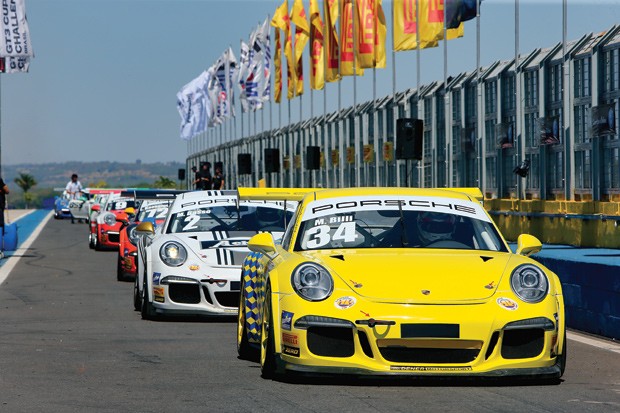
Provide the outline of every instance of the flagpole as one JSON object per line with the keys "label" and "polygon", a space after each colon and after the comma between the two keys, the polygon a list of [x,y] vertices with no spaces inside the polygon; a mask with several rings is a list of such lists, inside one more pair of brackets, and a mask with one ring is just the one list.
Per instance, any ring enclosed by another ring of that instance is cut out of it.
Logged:
{"label": "flagpole", "polygon": [[[393,42],[392,47],[392,108],[391,106],[393,122],[392,123],[392,129],[394,132],[394,118],[396,117],[394,109],[396,98],[396,56],[394,40],[394,33],[392,37]],[[386,166],[384,173],[385,176],[386,186],[390,186],[389,177],[389,169],[387,165]],[[398,165],[398,161],[394,158],[395,167],[397,176],[397,180],[398,186],[400,183],[400,177]],[[395,8],[395,1],[392,4],[392,18],[391,25],[394,31],[395,26],[394,22]],[[396,140],[394,136],[392,136],[392,142],[395,142]],[[416,1],[416,10],[417,8],[417,0]],[[385,161],[386,163],[389,161]]]}
{"label": "flagpole", "polygon": [[[416,105],[418,112],[418,118],[420,111],[420,98],[421,76],[421,64],[420,39],[419,24],[420,20],[419,7],[419,2],[416,1]],[[424,167],[421,160],[417,160],[416,162],[418,170],[418,187],[423,187],[424,179]],[[430,147],[430,141],[426,144]]]}
{"label": "flagpole", "polygon": [[481,0],[477,0],[477,6],[476,17],[477,21],[476,50],[476,63],[477,109],[477,121],[476,144],[477,173],[478,177],[477,182],[478,186],[484,195],[486,189],[484,184],[482,150],[483,150],[482,141],[482,129],[483,125],[482,102],[481,68],[480,57],[480,6]]}
{"label": "flagpole", "polygon": [[356,131],[357,117],[357,108],[356,83],[357,77],[356,73],[357,69],[356,48],[356,38],[355,17],[357,12],[356,7],[356,0],[351,0],[351,25],[352,29],[353,51],[352,57],[353,61],[353,110],[352,114],[353,118],[353,130],[355,155],[355,160],[354,164],[356,179],[356,186],[359,187],[361,183],[360,176],[360,161],[359,163],[360,147],[361,143],[357,137]]}
{"label": "flagpole", "polygon": [[445,145],[444,154],[445,172],[444,187],[452,186],[452,178],[450,175],[450,151],[451,143],[449,138],[451,135],[449,132],[450,127],[449,106],[450,97],[448,91],[448,49],[447,45],[448,41],[447,34],[447,9],[444,2],[443,18],[444,22],[443,27],[443,37],[444,71],[444,130],[445,128],[444,135]]}
{"label": "flagpole", "polygon": [[[519,10],[519,0],[515,0],[515,64],[514,68],[515,80],[515,122],[513,134],[513,141],[512,143],[515,150],[515,166],[519,166],[520,162],[524,155],[524,146],[521,145],[521,112],[520,108],[521,104],[520,97],[521,96],[520,89],[519,60],[520,21]],[[523,183],[521,178],[517,176],[516,195],[517,199],[520,199],[524,198],[523,189]]]}

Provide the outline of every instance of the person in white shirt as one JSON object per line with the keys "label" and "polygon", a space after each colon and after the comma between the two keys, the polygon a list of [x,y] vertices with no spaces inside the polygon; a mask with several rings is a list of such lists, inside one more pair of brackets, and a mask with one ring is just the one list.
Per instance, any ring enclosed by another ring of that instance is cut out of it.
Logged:
{"label": "person in white shirt", "polygon": [[[67,184],[65,190],[70,199],[78,199],[83,189],[81,184],[78,179],[78,174],[72,174],[71,179]],[[74,219],[72,215],[71,222],[74,223]],[[83,221],[80,218],[79,222]]]}

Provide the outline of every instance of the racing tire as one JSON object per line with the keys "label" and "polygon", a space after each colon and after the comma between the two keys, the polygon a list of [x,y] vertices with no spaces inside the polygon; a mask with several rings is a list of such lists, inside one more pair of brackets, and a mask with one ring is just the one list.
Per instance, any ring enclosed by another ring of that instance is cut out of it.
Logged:
{"label": "racing tire", "polygon": [[141,315],[142,319],[147,320],[154,320],[158,317],[152,304],[148,298],[148,291],[146,283],[146,278],[145,280],[143,290],[141,308]]}
{"label": "racing tire", "polygon": [[237,338],[237,350],[239,358],[251,361],[259,361],[259,355],[257,349],[251,346],[248,339],[247,324],[245,315],[246,311],[245,300],[245,296],[242,289],[240,296],[239,310],[238,315]]}
{"label": "racing tire", "polygon": [[566,332],[564,332],[564,337],[562,354],[558,355],[557,363],[560,368],[560,376],[561,378],[564,374],[566,366],[567,356],[567,345]]}
{"label": "racing tire", "polygon": [[263,310],[261,328],[261,352],[260,356],[261,372],[262,379],[272,379],[276,377],[277,373],[277,363],[275,353],[275,341],[273,331],[273,317],[271,305],[271,288],[268,284],[265,295],[265,301],[263,306]]}
{"label": "racing tire", "polygon": [[120,256],[120,254],[117,254],[117,281],[124,281],[125,279],[124,274],[122,268],[122,262]]}
{"label": "racing tire", "polygon": [[138,277],[136,277],[134,282],[133,297],[133,301],[134,311],[141,311],[142,303],[142,302],[139,291],[138,284]]}

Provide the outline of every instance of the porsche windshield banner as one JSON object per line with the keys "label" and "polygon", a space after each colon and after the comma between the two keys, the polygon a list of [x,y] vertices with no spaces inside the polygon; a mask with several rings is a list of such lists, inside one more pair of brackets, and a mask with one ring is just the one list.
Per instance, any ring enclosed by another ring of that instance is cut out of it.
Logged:
{"label": "porsche windshield banner", "polygon": [[484,221],[490,222],[490,219],[479,204],[459,199],[451,198],[420,196],[413,197],[403,196],[359,196],[332,198],[316,201],[311,203],[306,207],[302,220],[303,221],[334,214],[359,211],[394,210],[399,210],[399,204],[403,211],[426,211],[448,213],[456,215],[468,217]]}
{"label": "porsche windshield banner", "polygon": [[2,32],[0,44],[0,57],[34,57],[33,51],[31,46],[30,35],[25,12],[25,0],[2,0],[2,17],[0,25]]}

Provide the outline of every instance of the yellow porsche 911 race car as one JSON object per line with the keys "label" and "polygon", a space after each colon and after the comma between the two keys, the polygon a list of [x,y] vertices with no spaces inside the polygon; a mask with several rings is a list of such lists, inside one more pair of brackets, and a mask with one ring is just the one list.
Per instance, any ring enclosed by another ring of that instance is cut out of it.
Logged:
{"label": "yellow porsche 911 race car", "polygon": [[[512,252],[481,203],[482,195],[478,189],[351,188],[322,190],[296,190],[299,206],[287,229],[280,245],[267,233],[256,234],[249,242],[250,255],[245,259],[242,275],[237,341],[239,356],[260,361],[263,378],[287,372],[381,375],[523,377],[554,379],[563,375],[566,362],[565,316],[561,285],[557,275],[527,256],[542,249],[540,241],[529,235],[519,236],[516,254]],[[240,188],[241,199],[295,199],[287,190]]]}

